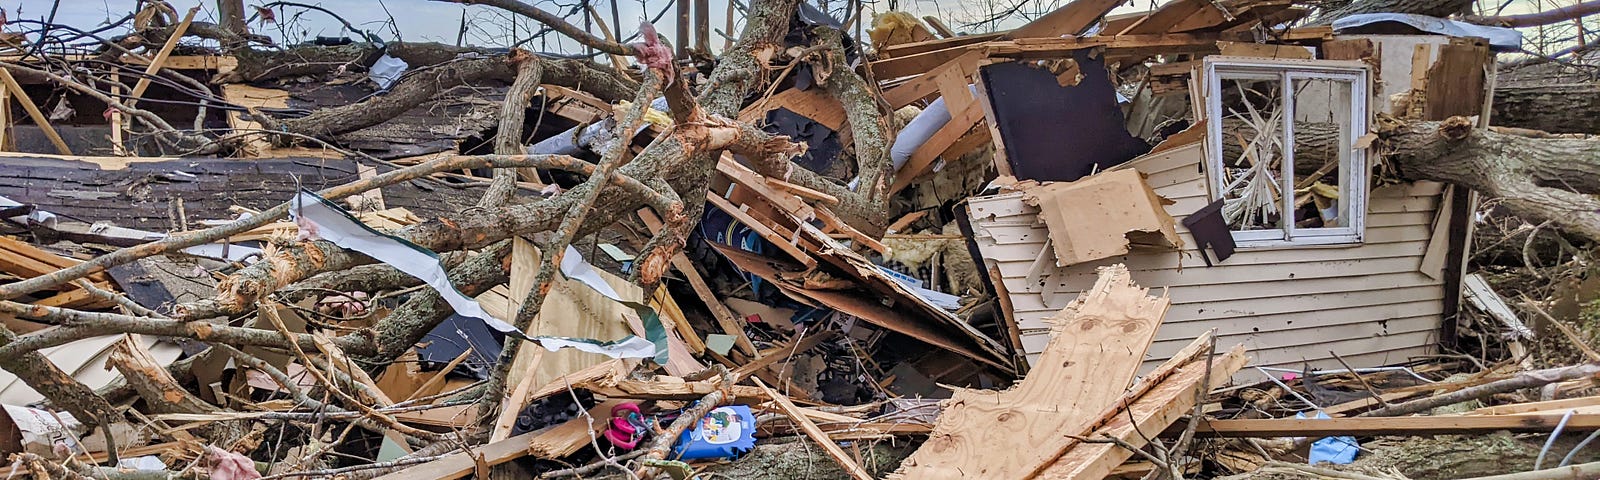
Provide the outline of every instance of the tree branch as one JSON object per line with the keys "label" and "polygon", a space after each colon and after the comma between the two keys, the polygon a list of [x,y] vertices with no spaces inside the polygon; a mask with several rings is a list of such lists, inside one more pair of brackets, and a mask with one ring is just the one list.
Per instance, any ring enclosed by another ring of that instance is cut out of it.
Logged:
{"label": "tree branch", "polygon": [[568,22],[559,16],[526,3],[516,0],[435,0],[453,3],[472,5],[485,5],[502,9],[531,18],[577,41],[582,44],[610,54],[632,56],[636,54],[635,49],[629,45],[606,40],[596,36]]}

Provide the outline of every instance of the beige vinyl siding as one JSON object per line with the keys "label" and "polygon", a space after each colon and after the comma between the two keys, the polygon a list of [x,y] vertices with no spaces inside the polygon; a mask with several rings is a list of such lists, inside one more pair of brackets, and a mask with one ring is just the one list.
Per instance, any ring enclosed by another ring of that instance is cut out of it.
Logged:
{"label": "beige vinyl siding", "polygon": [[[1369,197],[1364,243],[1358,246],[1318,246],[1241,250],[1216,266],[1206,267],[1182,225],[1177,226],[1186,244],[1183,251],[1137,251],[1124,256],[1062,268],[1054,266],[1045,226],[1036,222],[1037,209],[1023,204],[1018,193],[971,199],[970,206],[976,236],[986,264],[998,268],[1011,297],[1026,353],[1032,361],[1048,341],[1046,320],[1094,282],[1097,267],[1119,263],[1129,266],[1135,281],[1174,302],[1149,353],[1147,366],[1165,359],[1197,335],[1215,327],[1224,346],[1243,342],[1251,351],[1256,365],[1299,368],[1306,361],[1314,367],[1339,368],[1328,352],[1333,350],[1355,366],[1374,366],[1405,361],[1408,356],[1431,353],[1443,316],[1443,283],[1419,272],[1423,256],[1432,240],[1432,227],[1444,188],[1437,183],[1421,182],[1377,188]],[[1154,191],[1173,203],[1165,209],[1178,220],[1209,203],[1200,142],[1135,160],[1126,166],[1143,172]]]}

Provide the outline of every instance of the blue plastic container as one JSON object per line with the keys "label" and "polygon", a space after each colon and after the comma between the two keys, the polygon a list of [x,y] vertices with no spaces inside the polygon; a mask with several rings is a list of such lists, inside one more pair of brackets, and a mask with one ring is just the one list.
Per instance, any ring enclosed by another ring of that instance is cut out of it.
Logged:
{"label": "blue plastic container", "polygon": [[674,447],[673,454],[674,458],[681,460],[734,459],[753,449],[755,441],[756,422],[748,407],[744,405],[731,405],[717,408],[711,411],[692,428],[684,432]]}

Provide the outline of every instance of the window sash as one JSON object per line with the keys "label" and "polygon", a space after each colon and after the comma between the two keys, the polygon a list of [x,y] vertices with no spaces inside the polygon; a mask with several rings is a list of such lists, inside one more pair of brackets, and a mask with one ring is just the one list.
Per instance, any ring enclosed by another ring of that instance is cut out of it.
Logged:
{"label": "window sash", "polygon": [[1215,61],[1209,57],[1205,64],[1208,125],[1207,158],[1209,184],[1213,200],[1222,198],[1228,179],[1223,175],[1225,160],[1222,155],[1222,84],[1224,79],[1278,80],[1280,84],[1280,107],[1284,113],[1282,130],[1285,138],[1279,177],[1283,217],[1277,229],[1232,231],[1233,238],[1243,246],[1258,246],[1274,244],[1323,244],[1356,243],[1363,241],[1365,217],[1365,196],[1368,171],[1364,149],[1351,149],[1344,168],[1346,178],[1341,178],[1341,200],[1347,210],[1348,226],[1325,228],[1295,228],[1293,216],[1294,121],[1295,117],[1293,91],[1296,81],[1313,80],[1328,80],[1350,85],[1349,123],[1342,142],[1352,147],[1356,138],[1367,131],[1367,70],[1357,67],[1306,64],[1289,66],[1278,63],[1258,63],[1243,59],[1231,61]]}

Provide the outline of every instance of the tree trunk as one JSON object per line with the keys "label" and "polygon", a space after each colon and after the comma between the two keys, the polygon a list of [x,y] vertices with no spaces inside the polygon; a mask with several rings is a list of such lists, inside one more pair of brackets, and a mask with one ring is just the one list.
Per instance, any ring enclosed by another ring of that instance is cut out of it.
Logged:
{"label": "tree trunk", "polygon": [[1357,0],[1341,8],[1325,11],[1309,24],[1316,25],[1325,25],[1345,16],[1367,13],[1409,13],[1444,18],[1465,11],[1473,4],[1472,0]]}
{"label": "tree trunk", "polygon": [[1510,212],[1532,223],[1547,222],[1567,232],[1600,241],[1600,201],[1593,196],[1600,191],[1600,139],[1534,138],[1475,128],[1471,121],[1463,117],[1453,117],[1444,121],[1392,125],[1380,129],[1385,151],[1393,152],[1386,157],[1402,177],[1413,180],[1432,180],[1456,184],[1502,199]]}
{"label": "tree trunk", "polygon": [[1493,111],[1490,118],[1493,125],[1538,130],[1553,133],[1571,133],[1594,134],[1600,133],[1600,84],[1587,83],[1522,87],[1497,87],[1494,92]]}
{"label": "tree trunk", "polygon": [[[460,85],[476,85],[491,81],[514,82],[517,76],[516,59],[504,55],[447,62],[427,70],[418,69],[392,86],[388,93],[357,103],[318,110],[304,117],[280,121],[256,116],[270,130],[277,130],[330,140],[335,135],[376,125],[393,118],[435,97],[441,92]],[[530,56],[521,61],[543,63],[541,80],[546,83],[585,89],[602,98],[608,95],[626,95],[636,88],[631,82],[577,60],[565,59],[544,59]],[[280,142],[285,143],[292,139],[285,137]]]}

